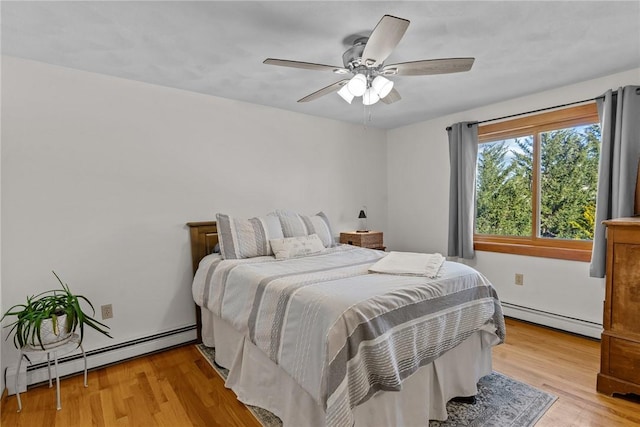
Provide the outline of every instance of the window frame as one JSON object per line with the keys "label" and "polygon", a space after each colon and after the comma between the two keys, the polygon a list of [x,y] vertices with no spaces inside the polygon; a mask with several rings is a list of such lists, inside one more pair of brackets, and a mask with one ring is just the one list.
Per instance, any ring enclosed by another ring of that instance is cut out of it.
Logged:
{"label": "window frame", "polygon": [[525,136],[533,135],[532,221],[534,225],[530,236],[509,236],[476,234],[474,229],[474,250],[504,253],[587,262],[591,260],[592,241],[561,239],[554,239],[538,237],[540,190],[540,133],[572,127],[599,123],[596,102],[576,106],[480,126],[478,130],[478,144]]}

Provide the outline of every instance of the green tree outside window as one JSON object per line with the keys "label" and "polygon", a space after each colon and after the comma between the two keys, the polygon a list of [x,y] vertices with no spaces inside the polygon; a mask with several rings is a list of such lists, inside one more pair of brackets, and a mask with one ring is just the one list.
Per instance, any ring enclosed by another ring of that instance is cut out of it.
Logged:
{"label": "green tree outside window", "polygon": [[[592,240],[595,215],[595,202],[600,141],[600,126],[595,124],[542,132],[537,135],[540,146],[539,173],[534,174],[534,135],[488,142],[479,144],[476,189],[476,234],[514,237],[525,237],[534,234],[540,238]],[[539,207],[534,207],[533,183],[536,176],[539,181]],[[538,224],[533,224],[533,209],[537,209]]]}

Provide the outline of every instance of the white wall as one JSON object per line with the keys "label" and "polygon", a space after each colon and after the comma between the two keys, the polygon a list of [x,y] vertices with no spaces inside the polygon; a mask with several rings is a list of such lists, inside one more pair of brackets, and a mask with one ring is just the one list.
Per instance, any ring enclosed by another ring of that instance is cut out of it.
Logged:
{"label": "white wall", "polygon": [[[5,386],[4,371],[2,363],[2,351],[4,344],[3,336],[0,333],[0,390],[4,390]],[[1,253],[2,249],[0,244],[0,313],[4,313],[2,301],[2,271],[1,264],[2,255]],[[1,216],[2,209],[1,190],[1,180],[2,172],[1,161],[0,164],[0,243],[2,239],[1,234],[2,225]],[[0,83],[2,80],[2,72],[1,68],[2,60],[0,56]],[[0,135],[0,154],[2,150],[2,139]],[[2,102],[0,102],[0,118],[2,115]],[[0,4],[0,17],[1,15],[1,6]],[[1,122],[0,124],[0,134],[1,132]]]}
{"label": "white wall", "polygon": [[[489,119],[596,97],[610,88],[640,83],[640,69],[629,71],[588,81],[541,93],[446,116],[397,129],[388,132],[387,157],[389,224],[385,237],[388,248],[399,250],[438,252],[447,253],[449,160],[447,135],[445,128],[455,122]],[[589,278],[587,263],[484,252],[478,252],[476,260],[471,263],[494,283],[503,301],[593,323],[602,324],[602,303],[604,296],[604,280]],[[525,286],[514,286],[514,276],[516,272],[524,274]],[[590,334],[584,329],[575,332]]]}
{"label": "white wall", "polygon": [[[264,214],[276,208],[290,208],[309,215],[324,209],[336,231],[356,228],[358,210],[367,205],[370,226],[386,231],[386,133],[379,130],[223,99],[3,56],[2,69],[2,213],[2,299],[4,308],[23,301],[27,295],[57,286],[51,270],[55,270],[75,291],[90,298],[94,305],[113,304],[114,319],[108,320],[114,341],[89,330],[85,339],[86,351],[194,324],[194,311],[190,288],[191,270],[187,221],[212,220],[216,211],[244,217]],[[2,364],[13,364],[18,355],[9,341],[2,347]]]}

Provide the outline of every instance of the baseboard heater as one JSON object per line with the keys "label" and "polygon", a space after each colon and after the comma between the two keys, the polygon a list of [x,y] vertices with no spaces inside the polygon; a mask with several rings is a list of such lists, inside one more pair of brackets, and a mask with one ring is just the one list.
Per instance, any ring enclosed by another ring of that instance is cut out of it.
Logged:
{"label": "baseboard heater", "polygon": [[593,338],[600,338],[603,328],[603,324],[562,315],[502,301],[503,313],[507,316],[522,320],[581,335]]}
{"label": "baseboard heater", "polygon": [[[97,349],[86,351],[88,369],[95,369],[176,346],[196,341],[196,326],[195,324],[136,339]],[[25,359],[22,363],[19,384],[20,392],[25,391],[27,386],[47,382],[49,378],[47,367],[46,357],[42,360],[29,362]],[[79,350],[58,359],[58,368],[60,378],[82,372],[84,368],[84,363],[82,355]],[[15,378],[17,367],[17,361],[7,368],[5,382],[9,394],[15,394]],[[55,373],[52,359],[52,377]]]}

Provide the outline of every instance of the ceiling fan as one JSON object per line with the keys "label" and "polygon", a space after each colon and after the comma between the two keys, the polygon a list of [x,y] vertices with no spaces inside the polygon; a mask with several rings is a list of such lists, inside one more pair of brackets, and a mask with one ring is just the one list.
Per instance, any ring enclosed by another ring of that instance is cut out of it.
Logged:
{"label": "ceiling fan", "polygon": [[373,30],[369,37],[358,37],[353,44],[343,55],[343,67],[280,59],[268,58],[262,63],[273,65],[312,70],[329,71],[342,75],[354,74],[351,78],[341,80],[301,98],[298,102],[308,102],[337,91],[340,96],[350,104],[354,97],[363,96],[363,105],[372,105],[380,100],[388,105],[401,99],[397,90],[393,88],[394,82],[385,77],[392,76],[416,76],[462,72],[470,70],[475,58],[448,58],[414,61],[385,65],[384,62],[399,42],[408,28],[410,21],[390,15],[384,15]]}

